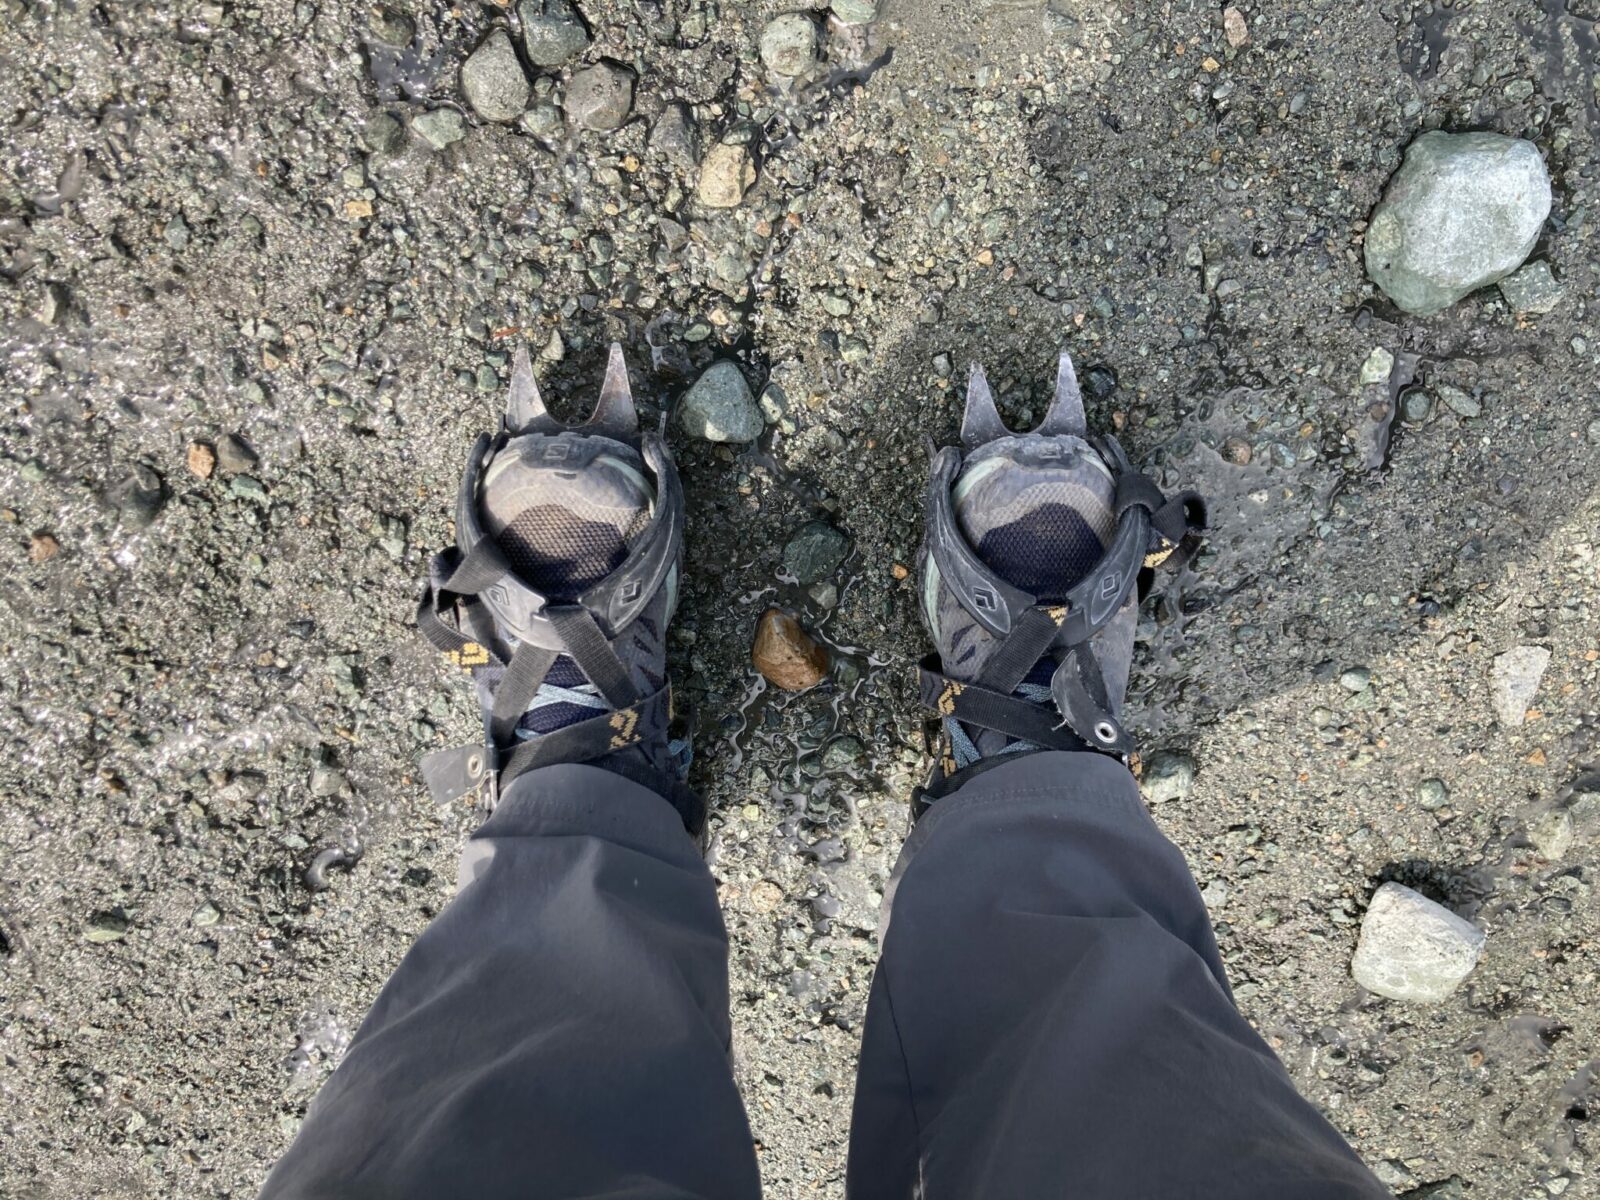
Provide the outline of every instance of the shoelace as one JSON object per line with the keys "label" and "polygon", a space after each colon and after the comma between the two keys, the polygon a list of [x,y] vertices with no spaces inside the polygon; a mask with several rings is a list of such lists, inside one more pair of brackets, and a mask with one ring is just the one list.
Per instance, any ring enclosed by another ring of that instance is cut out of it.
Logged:
{"label": "shoelace", "polygon": [[[947,717],[943,723],[951,748],[951,752],[958,769],[963,769],[975,763],[983,757],[972,738],[957,720]],[[1031,702],[1047,705],[1054,704],[1049,684],[1024,681],[1014,690],[1013,695]],[[1007,744],[996,753],[1002,754],[1038,749],[1033,743],[1018,739]],[[1047,665],[1053,669],[1054,664],[1044,658],[1029,675],[1037,674],[1041,668]]]}

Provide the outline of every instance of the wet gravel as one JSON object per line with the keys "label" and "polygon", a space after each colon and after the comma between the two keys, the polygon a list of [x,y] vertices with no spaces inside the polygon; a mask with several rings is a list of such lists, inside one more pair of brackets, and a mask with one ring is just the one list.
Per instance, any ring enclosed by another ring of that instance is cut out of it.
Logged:
{"label": "wet gravel", "polygon": [[[953,435],[967,363],[979,358],[1014,424],[1041,417],[1059,347],[1073,350],[1094,418],[1163,480],[1207,491],[1216,528],[1207,552],[1143,610],[1131,719],[1161,771],[1155,815],[1194,865],[1240,1000],[1309,1096],[1397,1191],[1458,1178],[1466,1196],[1584,1195],[1594,1190],[1600,1039],[1595,881],[1600,814],[1597,304],[1595,10],[1589,0],[1264,6],[861,2],[811,12],[816,46],[770,2],[473,6],[190,2],[164,7],[0,0],[0,347],[3,351],[0,834],[0,1173],[7,1195],[251,1195],[406,946],[450,897],[456,850],[477,814],[431,806],[416,774],[419,755],[473,735],[472,697],[411,628],[422,563],[444,541],[465,448],[498,414],[513,345],[528,341],[548,399],[581,416],[614,338],[629,350],[636,394],[662,415],[714,361],[737,362],[764,418],[754,442],[706,443],[673,428],[690,502],[689,574],[671,653],[698,714],[694,778],[713,806],[711,854],[731,932],[737,1066],[772,1196],[840,1195],[853,1059],[875,951],[876,912],[924,760],[911,666],[923,651],[912,587],[925,441]],[[1528,138],[1545,158],[1555,196],[1526,292],[1486,288],[1427,319],[1402,314],[1364,276],[1365,224],[1412,138],[1432,128]],[[1367,900],[1387,880],[1410,886],[1488,931],[1482,961],[1445,1001],[1413,1007],[1362,992],[1348,971]],[[826,681],[796,694],[768,686],[748,658],[758,617],[776,606],[829,647]],[[1497,718],[1493,662],[1525,646],[1550,653],[1519,724]],[[820,578],[798,580],[784,549],[805,528],[838,534]]]}

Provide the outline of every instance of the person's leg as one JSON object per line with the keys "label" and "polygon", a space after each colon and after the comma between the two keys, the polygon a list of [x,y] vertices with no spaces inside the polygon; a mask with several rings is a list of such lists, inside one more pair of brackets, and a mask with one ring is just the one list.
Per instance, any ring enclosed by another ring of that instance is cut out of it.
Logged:
{"label": "person's leg", "polygon": [[675,808],[642,786],[590,765],[557,765],[522,775],[464,851],[461,892],[403,959],[263,1190],[263,1200],[543,1197],[755,1198],[760,1192],[749,1128],[730,1071],[726,936],[710,874]]}
{"label": "person's leg", "polygon": [[1253,1200],[1388,1196],[1387,1192],[1295,1087],[1278,1061],[1233,1005],[1204,904],[1181,856],[1150,821],[1129,772],[1109,756],[1048,752],[991,761],[967,783],[933,803],[911,833],[895,872],[881,961],[872,986],[857,1090],[847,1189],[853,1200],[1055,1196]]}

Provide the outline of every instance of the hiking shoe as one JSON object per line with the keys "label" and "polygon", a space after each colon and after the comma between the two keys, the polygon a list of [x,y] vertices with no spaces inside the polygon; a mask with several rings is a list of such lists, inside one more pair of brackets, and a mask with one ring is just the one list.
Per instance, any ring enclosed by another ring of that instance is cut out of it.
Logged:
{"label": "hiking shoe", "polygon": [[922,616],[938,650],[920,666],[921,699],[938,714],[938,760],[929,784],[918,792],[917,811],[999,756],[1043,749],[1091,750],[1127,759],[1135,747],[1120,718],[1131,662],[1138,604],[1156,567],[1174,569],[1194,555],[1205,520],[1204,502],[1192,491],[1167,500],[1149,478],[1133,470],[1114,437],[1088,436],[1082,400],[1070,357],[1060,355],[1055,396],[1043,421],[1029,434],[1014,434],[1003,425],[981,366],[972,369],[959,447],[946,447],[933,458],[924,540],[918,559]]}
{"label": "hiking shoe", "polygon": [[491,808],[499,791],[530,769],[557,763],[592,763],[643,783],[675,802],[692,833],[704,825],[701,804],[683,784],[689,743],[671,736],[672,710],[666,670],[665,631],[675,608],[681,567],[684,509],[679,477],[660,434],[641,435],[621,347],[613,344],[600,399],[587,422],[570,427],[552,418],[539,396],[526,346],[517,347],[504,426],[496,436],[481,435],[469,457],[456,508],[456,546],[435,557],[417,621],[425,637],[472,675],[484,713],[485,743],[428,755],[421,769],[440,803],[483,792]]}

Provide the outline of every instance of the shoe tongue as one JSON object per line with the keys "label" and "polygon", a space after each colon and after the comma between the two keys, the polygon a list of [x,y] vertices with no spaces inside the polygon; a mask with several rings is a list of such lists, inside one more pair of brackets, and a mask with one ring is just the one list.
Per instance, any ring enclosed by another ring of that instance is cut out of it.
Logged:
{"label": "shoe tongue", "polygon": [[1114,488],[1110,474],[1096,452],[1082,439],[1069,436],[1045,437],[1028,435],[994,442],[970,455],[952,491],[957,523],[982,562],[1007,582],[1046,601],[1057,602],[1102,559],[1115,531]]}
{"label": "shoe tongue", "polygon": [[648,524],[655,492],[643,474],[642,462],[633,451],[618,442],[615,453],[601,453],[573,471],[557,456],[509,454],[503,469],[491,469],[483,488],[484,523],[520,578],[549,598],[563,603],[572,599],[619,567]]}

